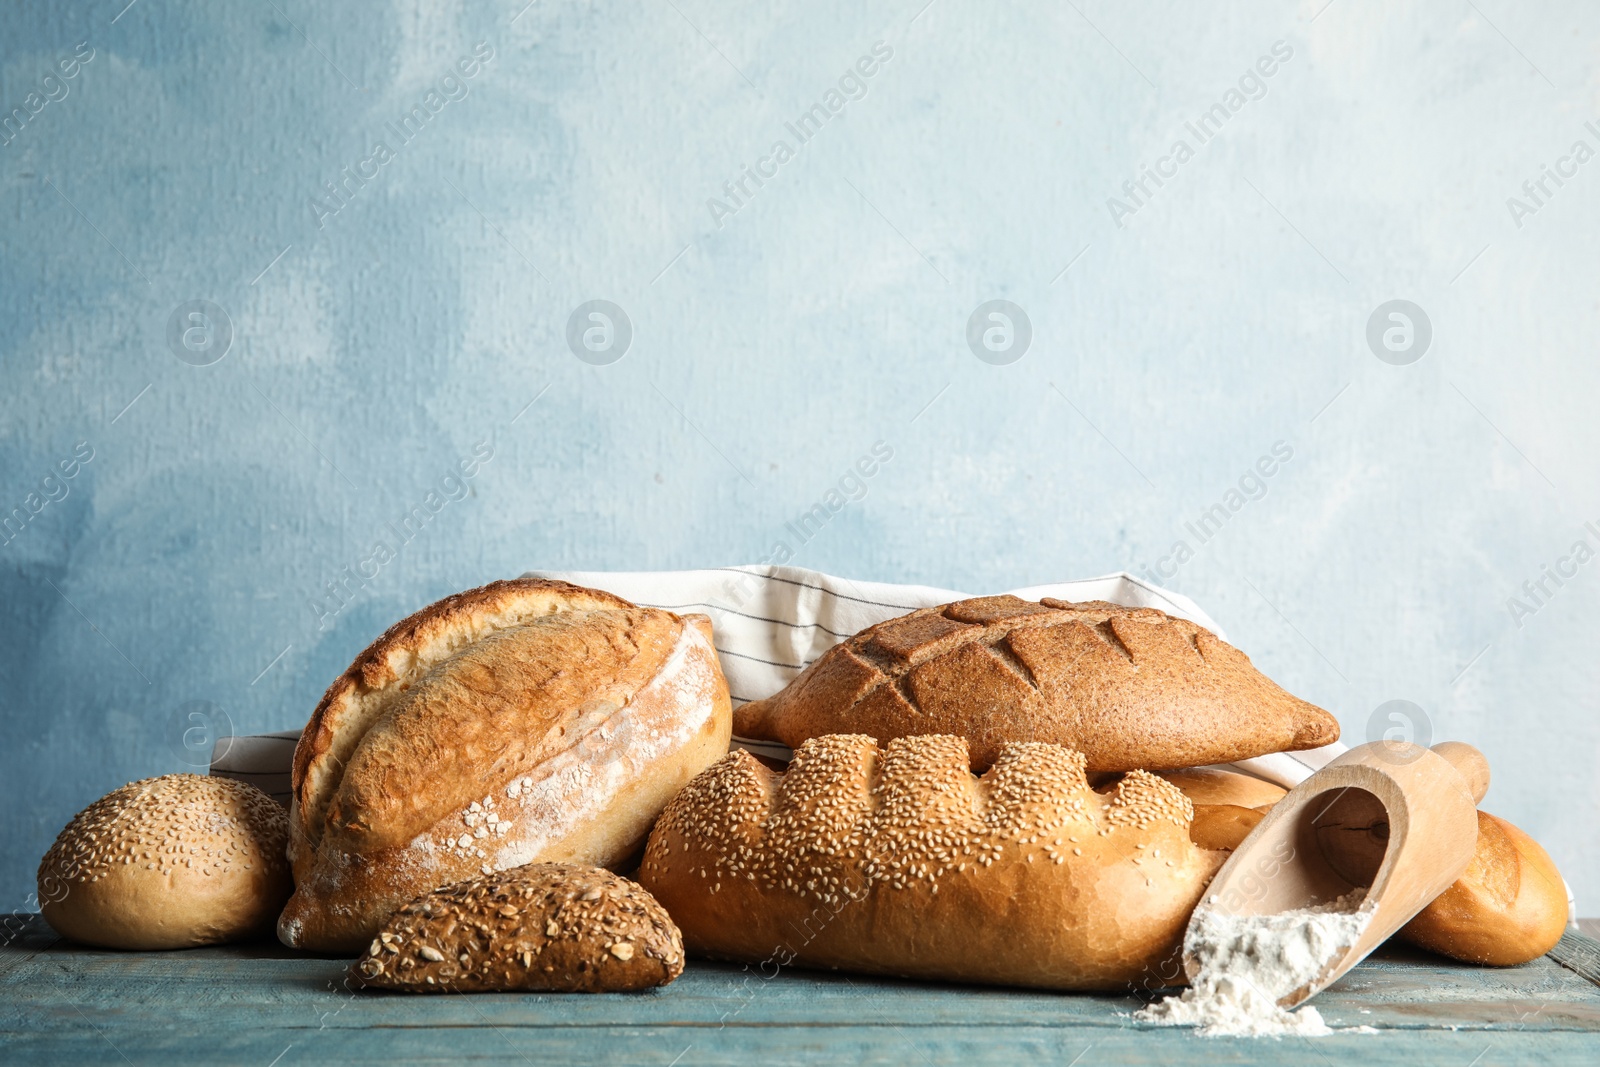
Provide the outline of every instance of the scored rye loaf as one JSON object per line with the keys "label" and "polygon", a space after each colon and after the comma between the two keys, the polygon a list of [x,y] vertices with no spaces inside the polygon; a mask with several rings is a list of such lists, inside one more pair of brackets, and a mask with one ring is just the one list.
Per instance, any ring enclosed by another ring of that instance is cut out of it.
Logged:
{"label": "scored rye loaf", "polygon": [[744,705],[735,712],[734,733],[745,737],[772,740],[794,747],[809,738],[832,733],[863,733],[881,740],[940,732],[967,738],[976,770],[992,764],[1007,741],[1037,741],[1063,745],[1084,753],[1089,771],[1184,768],[1320,746],[1338,740],[1338,723],[1329,713],[1282,690],[1253,667],[1248,657],[1201,626],[1151,608],[1131,608],[1104,602],[1029,601],[1003,594],[922,609],[872,626],[828,650],[777,695]]}
{"label": "scored rye loaf", "polygon": [[746,750],[736,750],[703,773],[673,799],[652,831],[638,879],[677,922],[690,953],[759,963],[764,978],[792,963],[872,973],[1060,989],[1126,989],[1131,981],[1166,985],[1182,979],[1176,960],[1188,916],[1226,855],[1200,849],[1190,839],[1191,804],[1178,788],[1143,770],[1130,772],[1104,796],[1089,787],[1080,753],[1041,743],[1009,744],[982,778],[971,775],[963,739],[933,735],[897,739],[883,747],[862,735],[831,735],[803,742],[785,773],[771,771]]}

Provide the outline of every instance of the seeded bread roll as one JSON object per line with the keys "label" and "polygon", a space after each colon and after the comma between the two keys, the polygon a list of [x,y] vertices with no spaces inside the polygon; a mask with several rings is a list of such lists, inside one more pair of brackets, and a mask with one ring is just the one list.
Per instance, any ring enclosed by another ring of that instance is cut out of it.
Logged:
{"label": "seeded bread roll", "polygon": [[1550,857],[1540,845],[1513,824],[1479,810],[1477,847],[1473,859],[1461,877],[1397,933],[1400,939],[1453,958],[1469,962],[1505,966],[1524,963],[1548,952],[1560,939],[1567,921],[1567,898],[1564,882]]}
{"label": "seeded bread roll", "polygon": [[287,821],[282,807],[257,788],[234,780],[177,773],[134,782],[114,790],[82,811],[62,830],[37,870],[42,915],[54,930],[72,940],[105,948],[152,950],[219,944],[268,934],[292,887],[285,852]]}
{"label": "seeded bread roll", "polygon": [[442,600],[389,629],[331,686],[296,745],[290,816],[290,853],[297,887],[278,924],[279,939],[292,946],[330,952],[359,951],[395,908],[438,886],[540,860],[615,865],[637,854],[653,821],[674,793],[728,749],[731,706],[706,617],[637,607],[609,594],[557,582],[525,579],[499,582]]}
{"label": "seeded bread roll", "polygon": [[1150,608],[1130,608],[1103,602],[1071,603],[1048,598],[1036,603],[1003,594],[930,607],[872,626],[825,652],[778,695],[742,706],[734,716],[737,735],[797,746],[808,738],[830,733],[864,733],[883,741],[916,734],[947,733],[968,738],[975,769],[992,764],[1007,741],[1039,741],[1069,746],[1085,754],[1089,771],[1192,767],[1323,745],[1338,739],[1338,722],[1326,712],[1285,692],[1253,668],[1247,656],[1197,625]]}
{"label": "seeded bread roll", "polygon": [[436,890],[394,912],[349,973],[355,985],[415,992],[517,991],[600,992],[636,991],[668,984],[682,973],[684,956],[681,935],[664,909],[640,886],[598,867],[540,863],[500,872]]}
{"label": "seeded bread roll", "polygon": [[966,741],[946,735],[891,740],[883,751],[865,735],[831,735],[804,741],[785,773],[772,772],[744,750],[733,751],[674,798],[652,832],[638,877],[678,922],[690,952],[777,967],[793,964],[873,973],[1058,989],[1119,989],[1147,974],[1182,975],[1176,959],[1190,912],[1224,856],[1198,849],[1189,838],[1190,803],[1177,788],[1144,771],[1130,771],[1109,795],[1097,794],[1086,783],[1082,754],[1042,743],[1007,744],[982,779],[970,774]]}

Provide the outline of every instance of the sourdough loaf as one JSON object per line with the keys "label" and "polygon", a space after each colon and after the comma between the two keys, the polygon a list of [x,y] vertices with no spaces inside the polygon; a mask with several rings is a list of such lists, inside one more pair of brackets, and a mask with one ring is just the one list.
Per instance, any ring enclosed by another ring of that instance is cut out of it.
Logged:
{"label": "sourdough loaf", "polygon": [[971,773],[964,739],[935,735],[895,739],[884,748],[862,735],[830,735],[803,741],[785,773],[771,771],[746,751],[736,750],[696,779],[669,804],[651,835],[638,877],[680,925],[688,951],[776,968],[792,964],[896,975],[1064,989],[1115,989],[1149,974],[1180,974],[1175,962],[1189,913],[1224,857],[1195,848],[1189,837],[1190,803],[1178,789],[1148,773],[1134,770],[1104,797],[1088,787],[1082,754],[1046,743],[1007,744],[982,779]]}
{"label": "sourdough loaf", "polygon": [[82,811],[62,830],[38,869],[38,894],[44,919],[61,935],[86,944],[119,949],[172,949],[214,944],[268,935],[292,887],[284,851],[288,829],[282,807],[259,789],[234,780],[176,773],[120,786]]}
{"label": "sourdough loaf", "polygon": [[682,937],[663,908],[643,888],[604,869],[577,865],[540,863],[498,872],[436,890],[402,907],[389,918],[349,973],[356,985],[416,992],[518,991],[597,992],[635,991],[668,984],[683,971]]}
{"label": "sourdough loaf", "polygon": [[1480,810],[1478,814],[1478,837],[1474,857],[1461,877],[1398,932],[1399,939],[1459,960],[1503,966],[1524,963],[1548,952],[1560,939],[1567,920],[1566,886],[1551,858],[1539,844],[1514,825]]}
{"label": "sourdough loaf", "polygon": [[526,579],[498,582],[442,600],[389,629],[333,684],[311,718],[295,751],[289,842],[296,889],[278,924],[279,937],[288,945],[325,951],[352,951],[366,944],[394,908],[440,885],[540,860],[612,865],[636,853],[657,814],[676,791],[728,749],[730,701],[711,640],[710,619],[636,607],[611,595],[558,582]]}
{"label": "sourdough loaf", "polygon": [[733,726],[739,735],[797,746],[806,739],[830,733],[863,733],[882,740],[927,733],[951,733],[969,740],[974,768],[988,767],[1008,741],[1037,741],[1065,745],[1084,753],[1089,771],[1189,767],[1323,745],[1338,739],[1338,723],[1326,712],[1285,692],[1257,671],[1246,656],[1200,626],[1149,608],[1128,608],[1104,602],[1028,601],[1002,594],[922,609],[870,627],[824,653],[778,695],[740,707]]}

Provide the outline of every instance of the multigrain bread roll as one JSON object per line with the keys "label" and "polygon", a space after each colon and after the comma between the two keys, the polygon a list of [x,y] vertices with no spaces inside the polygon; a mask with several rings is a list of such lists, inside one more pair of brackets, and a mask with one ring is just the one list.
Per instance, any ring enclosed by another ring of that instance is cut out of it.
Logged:
{"label": "multigrain bread roll", "polygon": [[804,741],[785,773],[773,772],[742,749],[731,753],[675,797],[652,832],[638,878],[678,922],[689,952],[780,968],[791,963],[881,974],[1063,989],[1116,989],[1149,973],[1182,974],[1174,962],[1190,912],[1225,856],[1196,849],[1189,837],[1190,803],[1179,790],[1146,772],[1132,771],[1105,797],[1089,789],[1081,753],[1041,743],[1008,744],[981,780],[970,773],[965,741],[951,736],[919,736],[892,740],[883,751],[865,735],[831,735]]}
{"label": "multigrain bread roll", "polygon": [[1539,844],[1511,823],[1479,810],[1477,850],[1463,875],[1396,934],[1400,939],[1453,958],[1474,963],[1508,966],[1527,962],[1549,951],[1560,939],[1568,917],[1565,885],[1551,858]]}
{"label": "multigrain bread roll", "polygon": [[992,764],[1007,741],[1039,741],[1068,746],[1085,754],[1089,771],[1191,767],[1328,744],[1338,738],[1337,720],[1320,708],[1291,696],[1255,670],[1246,656],[1197,625],[1153,609],[1046,599],[1036,603],[1003,594],[923,609],[873,626],[825,652],[778,695],[742,706],[734,717],[736,734],[797,746],[808,738],[830,733],[864,733],[883,741],[916,734],[945,733],[968,738],[975,769]]}
{"label": "multigrain bread roll", "polygon": [[279,939],[292,946],[331,952],[354,951],[367,944],[393,909],[440,885],[541,860],[611,865],[636,854],[651,824],[673,794],[728,749],[730,704],[706,617],[636,607],[616,597],[558,582],[528,579],[498,582],[445,599],[386,631],[330,688],[304,731],[295,752],[289,850],[297,887],[278,924]]}
{"label": "multigrain bread roll", "polygon": [[143,950],[186,948],[268,935],[292,887],[284,851],[288,826],[282,807],[259,789],[234,780],[175,773],[134,782],[114,790],[82,811],[62,830],[38,869],[38,893],[43,917],[55,931],[72,940],[100,947]]}
{"label": "multigrain bread roll", "polygon": [[684,956],[681,935],[664,909],[640,886],[603,869],[569,864],[532,864],[438,889],[395,911],[349,972],[355,985],[417,992],[527,991],[578,992],[636,991],[668,984],[682,973]]}
{"label": "multigrain bread roll", "polygon": [[1178,787],[1194,804],[1194,815],[1190,831],[1192,840],[1202,849],[1228,851],[1235,849],[1287,791],[1280,786],[1245,774],[1214,768],[1191,768],[1182,770],[1158,772],[1160,777]]}

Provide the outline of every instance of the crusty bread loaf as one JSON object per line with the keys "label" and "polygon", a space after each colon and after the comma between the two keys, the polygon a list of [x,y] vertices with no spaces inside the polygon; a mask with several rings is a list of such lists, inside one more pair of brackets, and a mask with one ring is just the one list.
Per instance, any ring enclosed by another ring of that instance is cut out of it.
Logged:
{"label": "crusty bread loaf", "polygon": [[1150,774],[1134,770],[1106,797],[1089,789],[1082,754],[1044,743],[1009,744],[981,780],[970,773],[965,740],[948,736],[917,736],[892,740],[883,751],[865,735],[831,735],[804,741],[785,773],[773,772],[742,749],[731,753],[675,797],[652,832],[638,877],[678,922],[691,953],[761,963],[763,973],[792,963],[875,973],[1063,989],[1113,989],[1151,973],[1172,974],[1188,916],[1224,856],[1198,850],[1189,839],[1190,804],[1180,791]]}
{"label": "crusty bread loaf", "polygon": [[1479,810],[1476,852],[1464,874],[1397,933],[1400,939],[1456,959],[1482,964],[1509,965],[1524,963],[1548,952],[1560,939],[1567,920],[1567,897],[1564,882],[1550,857],[1536,841],[1509,822]]}
{"label": "crusty bread loaf", "polygon": [[810,737],[831,733],[864,733],[881,740],[927,733],[949,733],[969,739],[975,769],[989,766],[1007,741],[1039,741],[1069,746],[1085,754],[1089,771],[1190,767],[1322,745],[1338,739],[1338,725],[1330,714],[1285,692],[1255,670],[1246,656],[1201,627],[1158,611],[1096,602],[1076,604],[1049,599],[1036,603],[1006,595],[977,598],[917,611],[870,627],[824,653],[779,694],[740,707],[733,723],[738,735],[796,746]]}
{"label": "crusty bread loaf", "polygon": [[728,749],[729,695],[712,644],[709,618],[635,607],[617,597],[561,583],[531,579],[499,582],[447,598],[392,627],[334,683],[308,723],[295,752],[289,847],[297,887],[278,924],[279,936],[288,945],[326,951],[352,951],[366,945],[392,909],[440,885],[540,860],[609,865],[635,854],[657,814],[676,791]]}
{"label": "crusty bread loaf", "polygon": [[349,973],[356,985],[416,992],[524,991],[611,992],[640,990],[668,984],[682,973],[684,956],[681,935],[664,909],[639,885],[598,867],[540,863],[499,872],[438,889],[402,907],[390,917]]}
{"label": "crusty bread loaf", "polygon": [[1280,786],[1248,775],[1216,768],[1192,768],[1158,772],[1160,777],[1178,787],[1194,804],[1194,815],[1190,830],[1191,838],[1201,849],[1228,851],[1235,849],[1287,791]]}
{"label": "crusty bread loaf", "polygon": [[43,918],[59,933],[72,940],[108,948],[152,950],[215,944],[268,934],[292,887],[285,852],[287,821],[282,807],[257,788],[234,780],[175,773],[134,782],[114,790],[82,811],[61,831],[38,869],[38,892]]}

